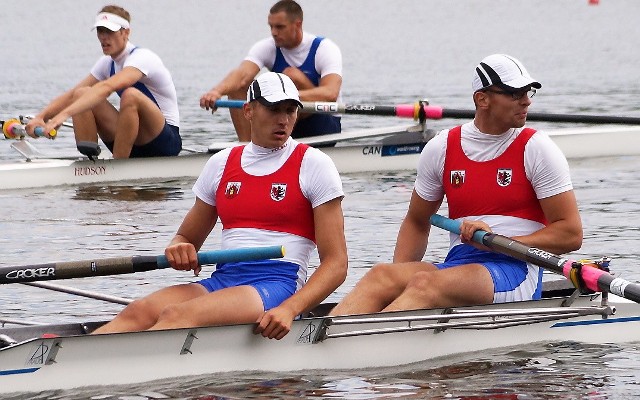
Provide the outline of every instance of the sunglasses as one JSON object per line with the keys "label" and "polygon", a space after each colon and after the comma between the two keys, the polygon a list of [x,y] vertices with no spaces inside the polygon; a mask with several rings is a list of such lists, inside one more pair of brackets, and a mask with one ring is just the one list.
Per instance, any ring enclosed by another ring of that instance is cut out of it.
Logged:
{"label": "sunglasses", "polygon": [[499,90],[491,89],[485,89],[481,91],[485,92],[489,92],[509,96],[514,100],[518,100],[522,99],[525,95],[529,98],[534,97],[536,93],[536,89],[531,88],[526,90],[510,91]]}

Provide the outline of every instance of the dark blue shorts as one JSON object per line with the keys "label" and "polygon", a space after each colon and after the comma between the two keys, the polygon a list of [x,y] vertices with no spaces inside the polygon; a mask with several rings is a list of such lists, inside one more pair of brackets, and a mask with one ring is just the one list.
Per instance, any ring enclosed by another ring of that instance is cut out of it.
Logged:
{"label": "dark blue shorts", "polygon": [[219,264],[210,277],[196,282],[202,285],[210,292],[230,287],[243,286],[250,286],[255,288],[262,299],[265,311],[276,307],[296,292],[299,266],[293,263],[276,260],[259,260],[254,261]]}
{"label": "dark blue shorts", "polygon": [[[139,146],[133,146],[130,154],[130,158],[156,157],[159,156],[174,156],[178,155],[182,148],[182,143],[178,127],[168,124],[166,121],[163,129],[155,139],[145,145]],[[113,142],[104,142],[108,149],[113,153]]]}
{"label": "dark blue shorts", "polygon": [[312,114],[304,119],[299,119],[294,127],[292,134],[292,138],[300,138],[341,132],[341,118],[332,115],[324,114]]}
{"label": "dark blue shorts", "polygon": [[[488,251],[480,250],[468,244],[461,244],[452,248],[447,255],[444,262],[433,264],[439,269],[444,269],[460,265],[469,264],[482,264],[489,272],[493,281],[495,298],[505,298],[509,299],[513,297],[518,300],[537,299],[541,298],[541,290],[542,270],[532,271],[528,268],[527,263],[505,255]],[[529,280],[528,285],[524,282]],[[536,275],[531,275],[535,272]]]}

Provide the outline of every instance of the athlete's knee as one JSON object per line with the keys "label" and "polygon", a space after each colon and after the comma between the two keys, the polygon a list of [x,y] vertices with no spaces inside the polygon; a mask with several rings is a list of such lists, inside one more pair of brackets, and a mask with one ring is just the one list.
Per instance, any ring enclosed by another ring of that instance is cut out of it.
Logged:
{"label": "athlete's knee", "polygon": [[186,314],[179,304],[171,304],[162,309],[157,318],[157,323],[161,323],[166,326],[172,326],[179,327],[183,326]]}
{"label": "athlete's knee", "polygon": [[132,87],[129,87],[122,92],[120,96],[120,108],[121,110],[126,107],[138,107],[141,101],[148,98],[144,94],[137,89]]}
{"label": "athlete's knee", "polygon": [[157,320],[157,315],[153,312],[153,307],[149,300],[143,298],[134,301],[128,305],[118,316],[121,320],[125,320],[143,327],[151,327]]}
{"label": "athlete's knee", "polygon": [[383,263],[372,266],[362,279],[364,285],[366,285],[371,289],[377,291],[398,291],[401,283],[397,278],[397,271],[395,269],[393,264]]}
{"label": "athlete's knee", "polygon": [[419,290],[425,290],[429,289],[429,287],[433,285],[434,281],[434,277],[431,271],[420,271],[415,273],[410,281],[408,286],[414,287]]}
{"label": "athlete's knee", "polygon": [[428,302],[437,299],[438,295],[438,283],[434,274],[430,271],[420,271],[413,274],[406,287],[406,293],[413,297],[419,298]]}

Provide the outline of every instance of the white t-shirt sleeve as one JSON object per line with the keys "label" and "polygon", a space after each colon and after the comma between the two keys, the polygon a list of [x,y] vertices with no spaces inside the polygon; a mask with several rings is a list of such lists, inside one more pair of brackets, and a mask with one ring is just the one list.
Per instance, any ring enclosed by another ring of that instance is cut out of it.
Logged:
{"label": "white t-shirt sleeve", "polygon": [[527,177],[531,182],[538,199],[547,198],[573,189],[570,174],[569,166],[566,158],[559,148],[546,133],[539,131],[529,140],[525,148],[525,162]]}
{"label": "white t-shirt sleeve", "polygon": [[417,194],[423,199],[427,201],[440,201],[444,196],[443,182],[444,162],[447,142],[448,130],[442,130],[426,144],[420,155],[417,170],[417,176],[414,188]]}
{"label": "white t-shirt sleeve", "polygon": [[321,42],[316,52],[315,65],[316,69],[320,75],[321,78],[327,75],[334,73],[342,76],[342,57],[340,49],[334,42],[327,38],[324,38]]}
{"label": "white t-shirt sleeve", "polygon": [[112,59],[108,56],[101,56],[96,62],[93,66],[90,71],[91,75],[100,81],[108,79],[110,75],[110,71]]}
{"label": "white t-shirt sleeve", "polygon": [[143,48],[138,48],[130,54],[126,59],[123,67],[131,66],[136,68],[142,72],[143,74],[153,80],[153,76],[149,76],[158,66],[163,64],[161,58],[153,52],[147,49]]}
{"label": "white t-shirt sleeve", "polygon": [[257,65],[260,70],[265,67],[270,70],[273,68],[273,64],[275,60],[276,50],[275,43],[272,38],[266,38],[259,41],[252,46],[244,60],[252,62]]}
{"label": "white t-shirt sleeve", "polygon": [[309,200],[313,208],[339,197],[343,197],[344,195],[341,179],[335,165],[329,156],[315,148],[308,148],[305,154],[301,165],[300,182],[302,192]]}
{"label": "white t-shirt sleeve", "polygon": [[192,189],[197,198],[212,206],[216,205],[215,197],[217,189],[221,180],[225,165],[231,151],[231,148],[221,151],[211,156],[196,181]]}

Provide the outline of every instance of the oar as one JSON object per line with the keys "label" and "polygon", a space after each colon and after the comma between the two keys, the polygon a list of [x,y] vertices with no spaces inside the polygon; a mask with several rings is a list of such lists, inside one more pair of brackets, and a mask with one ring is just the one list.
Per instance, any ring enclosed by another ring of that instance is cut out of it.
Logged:
{"label": "oar", "polygon": [[[350,104],[345,104],[334,102],[303,102],[303,107],[302,111],[310,113],[339,114],[358,114],[384,116],[393,116],[418,119],[422,103],[394,105]],[[241,108],[245,102],[240,100],[216,100],[216,107],[229,108]]]}
{"label": "oar", "polygon": [[[52,263],[18,266],[0,267],[0,284],[15,283],[74,278],[123,274],[147,271],[166,268],[170,266],[165,256],[138,256]],[[198,253],[198,263],[203,265],[284,257],[284,248],[280,246],[269,246],[267,247],[241,248],[224,250],[204,251]]]}
{"label": "oar", "polygon": [[113,303],[126,305],[132,302],[132,299],[109,295],[65,286],[54,284],[50,282],[25,282],[22,284],[26,285],[50,290],[70,294]]}
{"label": "oar", "polygon": [[[551,271],[571,279],[571,272],[573,268],[579,268],[580,275],[586,287],[592,291],[609,292],[636,302],[640,303],[640,284],[627,281],[621,278],[615,278],[610,273],[594,267],[550,253],[535,247],[531,247],[512,239],[501,235],[479,230],[474,233],[473,241],[482,244],[495,251],[523,261],[530,262]],[[460,234],[461,222],[435,214],[430,219],[431,224],[456,234]]]}
{"label": "oar", "polygon": [[[529,112],[527,115],[527,120],[532,121],[557,122],[578,123],[622,124],[640,125],[640,117],[615,116],[579,114],[563,114],[543,113]],[[427,119],[459,118],[470,119],[474,118],[475,114],[474,110],[445,109],[437,106],[424,106],[424,112]]]}
{"label": "oar", "polygon": [[[28,135],[24,126],[19,119],[10,119],[5,121],[0,121],[5,138],[10,139],[20,139],[25,137]],[[42,137],[46,136],[42,127],[39,126],[34,129],[36,136]],[[50,132],[48,136],[50,139],[54,139],[57,135],[57,131],[55,129]]]}
{"label": "oar", "polygon": [[[475,110],[445,109],[439,106],[432,106],[417,102],[413,104],[384,105],[362,104],[345,104],[334,102],[303,102],[303,111],[314,113],[371,115],[382,116],[393,116],[405,118],[422,119],[473,119],[475,115]],[[527,119],[531,121],[582,123],[623,124],[640,125],[640,117],[607,116],[603,115],[537,113],[531,112],[527,114]],[[219,107],[237,108],[242,107],[243,101],[235,100],[218,100],[215,105]]]}
{"label": "oar", "polygon": [[[24,115],[26,116],[20,115],[19,117],[20,123],[21,121],[24,125],[25,124],[32,119],[33,119],[36,117],[32,115]],[[61,126],[67,127],[69,128],[73,128],[73,124],[72,122],[64,121]]]}

